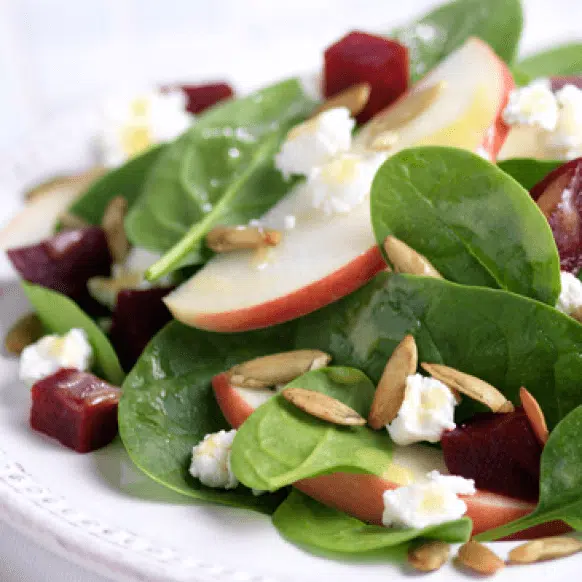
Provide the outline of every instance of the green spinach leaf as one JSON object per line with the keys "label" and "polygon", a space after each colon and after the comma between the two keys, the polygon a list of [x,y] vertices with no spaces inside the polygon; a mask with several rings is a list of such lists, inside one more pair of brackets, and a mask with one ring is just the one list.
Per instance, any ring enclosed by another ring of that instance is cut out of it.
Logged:
{"label": "green spinach leaf", "polygon": [[503,288],[555,305],[560,289],[560,272],[558,252],[548,223],[528,192],[498,168],[472,153],[459,149],[440,147],[419,147],[403,151],[388,159],[376,174],[371,191],[371,216],[376,239],[380,245],[388,235],[392,234],[426,256],[447,279],[464,284]]}
{"label": "green spinach leaf", "polygon": [[582,444],[580,438],[582,431],[582,406],[579,406],[561,421],[552,432],[542,454],[541,465],[540,498],[537,508],[530,514],[520,519],[479,535],[476,539],[493,540],[513,534],[530,527],[555,520],[562,520],[576,530],[582,530]]}
{"label": "green spinach leaf", "polygon": [[[233,443],[231,465],[235,474],[243,484],[258,489],[275,490],[301,479],[335,471],[367,472],[381,474],[391,462],[391,441],[385,432],[374,431],[367,427],[343,427],[320,420],[303,412],[279,395],[255,410],[238,431]],[[331,367],[306,373],[287,385],[294,386],[325,393],[347,404],[366,418],[376,389],[360,370],[341,367]]]}
{"label": "green spinach leaf", "polygon": [[[400,340],[408,333],[414,334],[419,350],[419,361],[443,363],[488,381],[502,391],[512,401],[517,402],[519,387],[524,386],[537,398],[551,428],[581,403],[580,379],[582,374],[582,325],[555,309],[539,302],[502,290],[464,286],[438,279],[402,275],[380,274],[368,285],[340,301],[299,320],[296,348],[316,348],[329,352],[337,362],[363,370],[374,381],[378,381],[388,358]],[[456,414],[461,420],[484,408],[465,397]]]}
{"label": "green spinach leaf", "polygon": [[200,117],[196,124],[162,153],[149,174],[141,196],[129,214],[126,223],[129,238],[135,245],[167,254],[148,271],[148,278],[155,279],[181,266],[205,262],[203,241],[207,232],[215,225],[245,223],[260,216],[292,188],[294,181],[285,181],[279,171],[274,167],[273,158],[290,127],[303,120],[312,111],[314,103],[305,95],[299,81],[294,79],[282,82],[244,98],[227,101],[214,107]]}
{"label": "green spinach leaf", "polygon": [[411,77],[414,82],[424,75],[443,59],[471,37],[478,37],[487,42],[500,57],[507,62],[511,62],[515,56],[523,24],[522,6],[519,0],[455,0],[438,7],[406,26],[395,30],[389,36],[395,37],[409,48]]}
{"label": "green spinach leaf", "polygon": [[292,542],[311,549],[328,551],[344,554],[357,554],[370,552],[403,544],[417,538],[434,539],[452,543],[468,541],[471,533],[472,523],[469,517],[418,530],[413,528],[397,529],[367,524],[344,513],[326,506],[316,501],[294,489],[273,515],[273,522],[279,533]]}
{"label": "green spinach leaf", "polygon": [[158,145],[151,148],[144,153],[130,160],[120,167],[112,170],[93,183],[69,208],[70,212],[92,224],[99,225],[109,201],[116,196],[124,196],[130,208],[141,193],[149,171],[161,154],[165,146]]}
{"label": "green spinach leaf", "polygon": [[520,61],[517,66],[521,72],[533,78],[558,76],[577,75],[582,74],[582,43],[571,43],[548,49],[534,54]]}
{"label": "green spinach leaf", "polygon": [[188,471],[193,447],[201,441],[206,434],[229,428],[216,402],[210,383],[213,376],[240,362],[270,353],[291,349],[294,328],[293,324],[240,334],[215,334],[188,327],[172,321],[152,340],[123,384],[123,394],[119,406],[119,425],[120,435],[130,457],[139,468],[153,479],[168,488],[193,498],[204,499],[230,505],[249,507],[269,512],[280,502],[281,496],[262,495],[258,497],[244,487],[228,490],[208,488],[190,476]]}
{"label": "green spinach leaf", "polygon": [[56,291],[22,281],[22,285],[26,295],[46,329],[53,333],[62,334],[66,333],[73,328],[81,328],[86,332],[94,352],[94,369],[98,375],[118,386],[123,382],[124,374],[115,351],[106,336],[93,320],[72,300]]}
{"label": "green spinach leaf", "polygon": [[528,191],[535,185],[548,175],[552,171],[564,163],[563,161],[545,160],[541,160],[530,158],[516,158],[502,161],[498,163],[498,167],[517,181]]}

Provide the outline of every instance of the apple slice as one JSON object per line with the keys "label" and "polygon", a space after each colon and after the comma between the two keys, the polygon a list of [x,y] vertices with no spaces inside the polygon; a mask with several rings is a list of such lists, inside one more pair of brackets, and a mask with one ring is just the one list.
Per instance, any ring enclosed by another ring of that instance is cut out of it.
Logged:
{"label": "apple slice", "polygon": [[[339,472],[302,480],[294,484],[299,490],[324,504],[342,511],[369,523],[382,524],[383,492],[418,480],[431,470],[447,473],[442,453],[436,449],[419,445],[400,447],[395,445],[392,465],[388,467],[383,477],[367,474],[356,474]],[[472,518],[474,535],[502,525],[531,513],[536,505],[479,489],[476,495],[463,498],[467,505],[467,515]],[[273,396],[273,392],[268,390],[252,390],[230,386],[227,374],[218,374],[212,381],[215,397],[224,416],[232,427],[238,428],[256,408]],[[514,537],[519,540],[562,533],[570,530],[561,522],[551,522],[522,532]]]}
{"label": "apple slice", "polygon": [[28,200],[22,209],[0,232],[0,249],[5,250],[9,248],[33,245],[52,235],[58,218],[87,187],[104,173],[104,169],[99,166],[81,174],[57,178],[36,187],[30,191]]}
{"label": "apple slice", "polygon": [[[297,218],[295,228],[285,232],[279,245],[258,255],[243,251],[216,256],[188,281],[164,300],[175,318],[186,324],[213,331],[232,332],[249,330],[277,324],[309,313],[352,292],[366,283],[385,266],[372,234],[368,204],[364,203],[348,214],[338,214],[328,217],[305,207],[304,185],[300,185],[261,219],[264,224],[277,229],[289,214]],[[465,45],[453,53],[398,101],[367,124],[356,139],[356,148],[371,146],[386,133],[397,136],[395,151],[409,146],[427,144],[459,147],[481,152],[494,159],[507,130],[500,117],[513,82],[507,67],[484,42],[471,38]]]}

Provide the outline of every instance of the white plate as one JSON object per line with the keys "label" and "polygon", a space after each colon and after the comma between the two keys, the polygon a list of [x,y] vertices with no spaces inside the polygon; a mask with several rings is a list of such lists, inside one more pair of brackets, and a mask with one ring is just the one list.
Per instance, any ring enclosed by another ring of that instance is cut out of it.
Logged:
{"label": "white plate", "polygon": [[[0,364],[0,517],[44,546],[90,569],[115,579],[154,582],[198,581],[219,582],[318,582],[331,579],[342,582],[363,578],[368,582],[408,579],[410,573],[398,565],[378,561],[338,560],[313,556],[282,540],[266,517],[251,512],[190,501],[158,486],[135,470],[119,442],[91,455],[79,455],[30,430],[28,425],[29,391],[16,381],[16,362],[2,355]],[[18,192],[26,185],[63,170],[75,169],[89,163],[91,154],[89,138],[95,121],[93,111],[89,109],[74,113],[45,128],[29,145],[18,150],[12,159],[4,158],[0,166],[0,184],[3,194],[2,222],[19,206]],[[512,567],[499,574],[495,580],[517,582],[575,578],[582,561],[578,555],[558,562],[520,568]],[[26,303],[6,259],[0,260],[0,338],[26,307]],[[450,564],[429,578],[433,582],[469,579]],[[503,556],[511,544],[495,544],[495,550]],[[569,1],[551,3],[555,9],[572,7]]]}

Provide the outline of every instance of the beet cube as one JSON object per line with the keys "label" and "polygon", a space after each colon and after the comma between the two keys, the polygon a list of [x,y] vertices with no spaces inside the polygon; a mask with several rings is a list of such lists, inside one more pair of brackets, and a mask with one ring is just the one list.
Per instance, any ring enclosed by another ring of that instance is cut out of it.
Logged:
{"label": "beet cube", "polygon": [[330,97],[355,84],[367,82],[371,87],[371,94],[367,105],[357,117],[358,124],[364,123],[392,103],[406,91],[409,77],[407,48],[398,42],[382,37],[354,31],[333,44],[325,51],[324,82],[325,97]]}
{"label": "beet cube", "polygon": [[7,254],[14,267],[24,280],[52,289],[66,295],[78,303],[84,310],[94,314],[103,313],[103,307],[90,297],[87,288],[87,279],[97,276],[109,276],[112,261],[104,231],[96,226],[81,229],[62,232],[37,244],[8,250]]}
{"label": "beet cube", "polygon": [[80,453],[86,453],[100,448],[110,443],[117,434],[117,409],[121,391],[117,388],[89,373],[69,368],[64,368],[34,384],[32,388],[32,404],[30,420],[32,428],[58,440],[64,445]]}
{"label": "beet cube", "polygon": [[152,289],[123,290],[118,293],[115,309],[112,316],[112,324],[110,337],[124,369],[129,372],[153,336],[173,317],[162,300],[174,287],[157,287]]}
{"label": "beet cube", "polygon": [[559,252],[561,269],[576,274],[582,267],[582,158],[577,158],[558,167],[531,189],[530,193],[548,220]]}
{"label": "beet cube", "polygon": [[228,83],[223,82],[198,85],[178,85],[187,96],[187,111],[194,114],[198,114],[209,108],[217,103],[234,95],[234,91]]}
{"label": "beet cube", "polygon": [[565,76],[551,77],[550,80],[552,91],[556,92],[562,88],[567,85],[573,85],[582,90],[582,76],[578,75],[574,76]]}
{"label": "beet cube", "polygon": [[528,501],[536,501],[539,494],[540,466],[542,447],[535,435],[523,408],[519,407],[513,412],[504,414],[498,413],[482,413],[442,436],[441,443],[446,465],[450,473],[474,480],[477,488]]}

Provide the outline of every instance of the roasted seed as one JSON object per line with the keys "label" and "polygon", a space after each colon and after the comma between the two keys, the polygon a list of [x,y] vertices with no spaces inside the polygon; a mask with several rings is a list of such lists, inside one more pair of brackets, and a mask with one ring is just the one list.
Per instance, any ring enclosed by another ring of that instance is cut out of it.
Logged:
{"label": "roasted seed", "polygon": [[545,417],[538,402],[534,397],[525,387],[520,387],[520,400],[533,430],[536,436],[543,446],[548,441],[549,433]]}
{"label": "roasted seed", "polygon": [[326,111],[334,108],[345,107],[350,111],[351,116],[357,116],[364,108],[368,102],[371,91],[371,87],[367,82],[353,85],[328,99],[314,111],[314,116]]}
{"label": "roasted seed", "polygon": [[438,278],[442,278],[442,276],[434,267],[427,258],[413,249],[405,243],[393,236],[388,236],[384,242],[384,248],[389,260],[392,264],[396,273],[405,273],[417,275],[421,275]]}
{"label": "roasted seed", "polygon": [[396,348],[389,359],[376,389],[368,418],[369,425],[375,429],[379,429],[391,422],[396,417],[404,399],[407,377],[416,372],[418,361],[418,351],[413,335],[407,335]]}
{"label": "roasted seed", "polygon": [[416,570],[424,572],[428,572],[437,570],[443,566],[448,560],[450,553],[450,545],[441,541],[431,541],[410,549],[408,553],[408,563]]}
{"label": "roasted seed", "polygon": [[475,541],[471,540],[460,547],[458,552],[457,559],[462,565],[478,573],[485,575],[492,575],[505,566],[504,562],[490,549],[486,546]]}
{"label": "roasted seed", "polygon": [[30,200],[38,196],[63,188],[76,188],[81,192],[86,188],[94,181],[103,175],[107,169],[98,166],[80,174],[73,175],[57,176],[36,185],[27,191],[24,196],[26,200]]}
{"label": "roasted seed", "polygon": [[451,390],[455,390],[483,404],[492,410],[493,412],[502,413],[510,412],[514,410],[513,406],[499,390],[481,379],[459,371],[453,368],[439,364],[426,363],[422,362],[421,367],[433,377],[447,385]]}
{"label": "roasted seed", "polygon": [[229,370],[228,374],[231,384],[242,387],[256,389],[262,389],[280,384],[286,384],[306,372],[326,366],[331,360],[331,356],[319,350],[295,350],[257,358],[235,366]]}
{"label": "roasted seed", "polygon": [[18,320],[9,330],[5,338],[5,348],[8,353],[18,355],[29,345],[40,339],[44,334],[42,323],[36,314],[27,314]]}
{"label": "roasted seed", "polygon": [[126,199],[120,196],[116,196],[110,201],[105,210],[102,220],[102,226],[105,232],[108,244],[114,264],[122,264],[125,260],[130,251],[130,245],[125,232],[124,221],[128,206]]}
{"label": "roasted seed", "polygon": [[391,151],[395,147],[398,142],[400,138],[398,133],[394,131],[387,131],[374,138],[369,147],[371,150],[378,151]]}
{"label": "roasted seed", "polygon": [[429,108],[439,96],[446,87],[446,82],[442,81],[431,86],[418,90],[410,92],[405,98],[397,101],[378,114],[361,129],[356,139],[359,144],[363,144],[369,147],[374,141],[378,137],[387,132],[398,133],[400,129],[415,119]]}
{"label": "roasted seed", "polygon": [[261,247],[278,245],[282,239],[282,235],[280,231],[260,227],[238,226],[217,226],[210,231],[206,237],[206,244],[213,251],[218,253],[229,252],[244,249],[256,249]]}
{"label": "roasted seed", "polygon": [[564,537],[548,537],[530,541],[519,546],[513,549],[509,552],[509,562],[513,564],[524,564],[533,563],[546,560],[550,560],[568,556],[578,552],[582,551],[582,541],[574,538]]}
{"label": "roasted seed", "polygon": [[325,421],[335,424],[347,426],[361,426],[366,424],[366,420],[354,410],[340,401],[326,394],[301,388],[291,387],[284,389],[281,393],[284,398],[291,403],[308,414]]}

